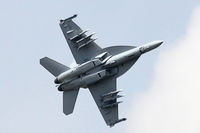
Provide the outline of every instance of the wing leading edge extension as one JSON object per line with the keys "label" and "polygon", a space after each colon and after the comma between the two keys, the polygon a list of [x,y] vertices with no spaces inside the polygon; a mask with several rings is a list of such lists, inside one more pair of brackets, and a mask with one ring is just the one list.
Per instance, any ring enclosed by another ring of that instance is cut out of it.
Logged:
{"label": "wing leading edge extension", "polygon": [[121,91],[116,91],[116,79],[115,77],[112,77],[105,79],[93,85],[90,85],[89,88],[90,91],[101,113],[106,123],[110,126],[114,126],[117,123],[126,120],[125,118],[121,119],[118,118],[118,104],[120,103],[122,103],[117,101],[117,98],[122,97],[117,93]]}
{"label": "wing leading edge extension", "polygon": [[97,39],[93,39],[91,38],[93,34],[89,35],[84,34],[88,31],[83,31],[79,26],[72,21],[72,19],[76,17],[78,15],[75,15],[69,18],[64,20],[60,20],[60,26],[67,42],[75,59],[78,64],[84,63],[85,62],[91,59],[97,52],[98,51],[102,49],[94,42]]}

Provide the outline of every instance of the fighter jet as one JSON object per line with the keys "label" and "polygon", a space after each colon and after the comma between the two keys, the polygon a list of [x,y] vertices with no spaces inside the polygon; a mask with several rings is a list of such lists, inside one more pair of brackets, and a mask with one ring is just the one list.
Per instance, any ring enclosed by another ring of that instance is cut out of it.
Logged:
{"label": "fighter jet", "polygon": [[95,39],[91,37],[95,34],[86,34],[87,30],[83,31],[73,20],[77,15],[73,16],[68,18],[60,21],[60,26],[75,60],[78,65],[76,67],[70,68],[47,57],[40,59],[40,64],[52,74],[56,77],[54,81],[58,86],[58,90],[63,92],[63,110],[64,114],[68,115],[73,112],[78,93],[80,88],[88,88],[94,99],[105,121],[108,126],[114,126],[115,124],[126,120],[126,118],[119,119],[118,114],[118,106],[122,101],[117,100],[124,95],[118,95],[121,90],[117,90],[116,87],[117,78],[129,70],[135,63],[141,55],[154,49],[161,45],[164,41],[154,41],[137,47],[135,46],[113,46],[105,48],[102,48],[95,43]]}

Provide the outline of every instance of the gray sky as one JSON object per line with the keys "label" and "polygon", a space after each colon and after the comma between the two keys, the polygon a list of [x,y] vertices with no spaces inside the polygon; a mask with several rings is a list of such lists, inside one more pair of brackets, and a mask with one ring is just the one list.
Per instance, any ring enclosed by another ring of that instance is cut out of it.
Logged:
{"label": "gray sky", "polygon": [[127,117],[130,110],[130,105],[134,100],[135,94],[145,92],[152,79],[154,64],[157,58],[158,53],[165,49],[180,36],[185,32],[185,28],[188,24],[192,10],[200,3],[196,0],[171,0],[165,1],[153,0],[149,1],[142,0],[138,1],[128,0],[121,1],[117,0],[104,1],[84,0],[86,1],[77,0],[69,1],[65,0],[50,1],[46,0],[42,1],[36,0],[32,1],[22,0],[8,0],[6,1],[0,1],[0,14],[1,18],[0,25],[1,47],[0,58],[1,62],[0,79],[1,83],[0,104],[0,132],[9,133],[23,133],[27,132],[32,133],[40,133],[44,132],[53,133],[57,132],[61,133],[72,132],[70,133],[83,132],[91,133],[98,132],[124,132],[129,124],[132,124],[128,120],[111,128],[107,127],[102,118],[88,90],[81,90],[79,94],[76,106],[73,114],[69,116],[65,116],[62,112],[62,94],[58,92],[53,82],[54,77],[39,65],[39,59],[45,56],[47,56],[67,65],[69,65],[73,62],[73,58],[58,24],[60,19],[68,17],[76,13],[78,16],[74,21],[83,29],[91,29],[92,32],[96,32],[99,39],[96,41],[101,47],[105,47],[113,45],[140,45],[147,42],[155,40],[164,40],[165,42],[162,47],[141,57],[135,65],[123,76],[118,81],[118,89],[123,89],[125,94],[124,103],[120,105],[120,117]]}

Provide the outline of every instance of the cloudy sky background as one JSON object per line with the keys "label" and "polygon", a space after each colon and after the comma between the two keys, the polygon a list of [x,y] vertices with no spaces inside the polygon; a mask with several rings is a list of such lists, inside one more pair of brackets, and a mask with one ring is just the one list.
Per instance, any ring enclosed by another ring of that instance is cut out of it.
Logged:
{"label": "cloudy sky background", "polygon": [[137,96],[137,99],[133,103],[133,107],[131,113],[131,125],[128,129],[129,132],[146,133],[146,132],[153,133],[170,133],[196,133],[200,132],[200,91],[200,83],[199,85],[200,77],[200,63],[199,59],[200,55],[199,49],[200,49],[200,6],[195,8],[193,12],[189,23],[186,29],[185,34],[177,39],[171,47],[167,48],[160,53],[154,69],[154,78],[150,85],[150,88],[146,91]]}
{"label": "cloudy sky background", "polygon": [[[134,132],[140,133],[175,132],[190,132],[195,133],[200,132],[200,117],[198,113],[200,110],[199,96],[200,92],[199,79],[200,69],[199,58],[200,56],[198,51],[200,44],[199,36],[200,34],[200,2],[196,0],[177,0],[161,1],[155,0],[147,1],[143,0],[137,1],[128,0],[120,1],[94,1],[90,0],[80,1],[81,0],[67,1],[62,0],[54,1],[42,1],[8,0],[6,1],[0,1],[0,14],[1,18],[0,25],[1,47],[0,58],[1,62],[0,79],[1,84],[0,103],[0,132],[11,133],[37,133],[47,132],[49,133],[84,132],[91,133],[98,132],[105,133],[114,132],[118,133],[125,132],[129,133]],[[39,65],[39,59],[45,56],[47,56],[67,65],[69,65],[73,62],[73,58],[58,24],[60,19],[68,17],[76,13],[80,15],[75,20],[83,30],[88,28],[95,32],[99,38],[96,42],[102,47],[114,45],[140,45],[155,40],[164,40],[165,42],[161,47],[141,57],[138,61],[129,71],[118,80],[118,89],[123,89],[126,95],[123,99],[124,103],[120,105],[120,117],[128,117],[128,121],[118,124],[112,128],[107,127],[102,118],[88,90],[81,90],[79,94],[76,106],[73,114],[69,116],[65,116],[62,112],[62,94],[58,91],[53,83],[54,77]]]}

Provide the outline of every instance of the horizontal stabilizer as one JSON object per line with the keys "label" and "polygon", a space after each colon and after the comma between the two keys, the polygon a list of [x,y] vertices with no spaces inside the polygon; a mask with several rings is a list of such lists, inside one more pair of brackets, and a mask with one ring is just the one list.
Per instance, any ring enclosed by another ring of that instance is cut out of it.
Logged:
{"label": "horizontal stabilizer", "polygon": [[56,77],[60,74],[68,70],[69,68],[70,70],[70,68],[66,66],[51,59],[47,57],[43,57],[45,58],[40,59],[40,64],[52,74]]}
{"label": "horizontal stabilizer", "polygon": [[68,115],[72,113],[73,112],[77,97],[79,90],[80,89],[73,89],[75,90],[64,91],[63,94],[63,111],[65,115]]}

